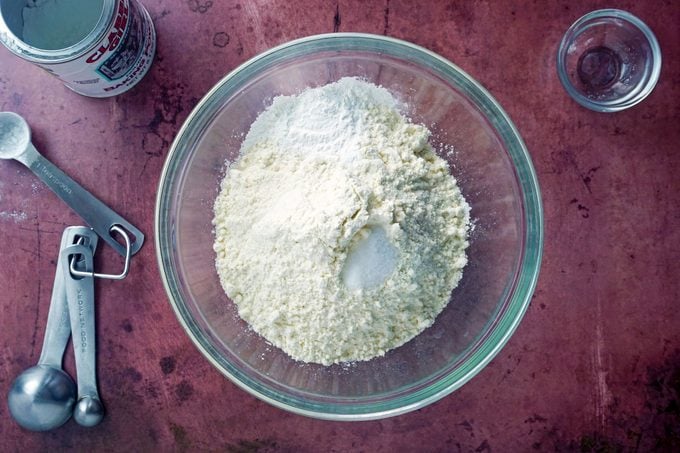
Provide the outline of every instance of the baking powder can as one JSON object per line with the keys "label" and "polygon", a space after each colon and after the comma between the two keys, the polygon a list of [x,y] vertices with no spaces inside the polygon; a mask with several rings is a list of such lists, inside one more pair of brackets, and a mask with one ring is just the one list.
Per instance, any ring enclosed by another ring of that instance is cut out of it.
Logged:
{"label": "baking powder can", "polygon": [[127,91],[140,81],[150,68],[155,54],[156,36],[152,20],[146,9],[136,0],[61,0],[59,4],[54,0],[0,0],[0,41],[14,54],[33,63],[62,80],[67,87],[80,94],[92,97],[111,97]]}

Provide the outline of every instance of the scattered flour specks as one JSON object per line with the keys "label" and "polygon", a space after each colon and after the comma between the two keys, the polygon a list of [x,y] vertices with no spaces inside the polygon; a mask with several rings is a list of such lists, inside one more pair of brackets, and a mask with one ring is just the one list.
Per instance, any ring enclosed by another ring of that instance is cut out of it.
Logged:
{"label": "scattered flour specks", "polygon": [[17,223],[21,223],[27,219],[27,214],[22,211],[11,210],[13,211],[0,211],[0,220],[11,220]]}

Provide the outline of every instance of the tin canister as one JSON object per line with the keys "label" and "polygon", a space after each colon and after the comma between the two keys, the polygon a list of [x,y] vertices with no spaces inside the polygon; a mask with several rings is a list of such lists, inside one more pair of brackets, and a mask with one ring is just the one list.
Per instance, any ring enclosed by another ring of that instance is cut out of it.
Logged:
{"label": "tin canister", "polygon": [[146,9],[136,0],[103,0],[101,14],[94,28],[78,42],[63,49],[43,49],[35,47],[24,41],[22,11],[26,4],[26,0],[0,0],[0,41],[12,52],[20,57],[33,63],[62,80],[67,87],[80,94],[92,97],[104,97],[115,96],[128,90],[141,80],[150,68],[155,54],[156,44],[156,36],[152,20]]}

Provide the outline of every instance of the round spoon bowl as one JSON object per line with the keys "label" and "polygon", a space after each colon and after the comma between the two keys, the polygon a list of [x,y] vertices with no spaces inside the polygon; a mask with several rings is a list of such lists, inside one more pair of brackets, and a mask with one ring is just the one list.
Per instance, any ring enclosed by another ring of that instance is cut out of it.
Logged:
{"label": "round spoon bowl", "polygon": [[78,401],[74,409],[73,415],[74,419],[79,425],[87,427],[92,427],[100,423],[104,417],[105,412],[102,403],[97,397],[85,396]]}
{"label": "round spoon bowl", "polygon": [[76,385],[70,376],[62,370],[51,366],[43,365],[37,365],[26,370],[17,377],[11,386],[8,396],[8,405],[12,416],[22,427],[34,431],[47,431],[58,427],[65,423],[71,416],[76,397]]}
{"label": "round spoon bowl", "polygon": [[0,159],[13,159],[18,157],[25,151],[29,144],[31,138],[30,129],[26,121],[20,116],[11,112],[0,112]]}

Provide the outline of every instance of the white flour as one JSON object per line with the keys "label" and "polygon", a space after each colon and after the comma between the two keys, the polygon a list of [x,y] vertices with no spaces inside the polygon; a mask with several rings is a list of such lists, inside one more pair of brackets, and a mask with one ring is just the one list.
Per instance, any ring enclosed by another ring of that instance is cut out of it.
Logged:
{"label": "white flour", "polygon": [[297,360],[324,364],[371,359],[408,341],[428,327],[447,304],[451,291],[461,278],[466,256],[469,209],[444,161],[436,156],[428,143],[429,133],[426,127],[412,124],[399,113],[396,101],[386,89],[355,79],[347,78],[322,87],[307,90],[297,96],[277,97],[271,106],[255,120],[242,146],[240,158],[228,169],[215,205],[216,264],[223,288],[238,307],[239,314],[258,333]]}

